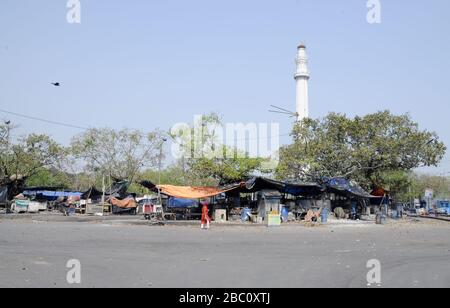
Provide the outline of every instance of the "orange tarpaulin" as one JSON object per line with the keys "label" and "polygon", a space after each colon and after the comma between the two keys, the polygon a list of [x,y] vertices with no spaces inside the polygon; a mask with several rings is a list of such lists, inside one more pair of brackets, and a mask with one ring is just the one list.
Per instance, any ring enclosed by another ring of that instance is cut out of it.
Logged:
{"label": "orange tarpaulin", "polygon": [[220,194],[234,189],[239,186],[234,186],[226,189],[222,189],[214,187],[200,187],[184,186],[162,185],[155,186],[159,189],[162,194],[168,195],[176,198],[187,199],[199,199],[216,196]]}
{"label": "orange tarpaulin", "polygon": [[112,198],[109,200],[111,204],[120,208],[126,209],[135,208],[137,207],[137,205],[134,199],[129,198],[129,199],[120,200],[115,198]]}
{"label": "orange tarpaulin", "polygon": [[379,197],[381,197],[385,196],[388,192],[384,189],[380,187],[375,189],[371,192],[371,195]]}

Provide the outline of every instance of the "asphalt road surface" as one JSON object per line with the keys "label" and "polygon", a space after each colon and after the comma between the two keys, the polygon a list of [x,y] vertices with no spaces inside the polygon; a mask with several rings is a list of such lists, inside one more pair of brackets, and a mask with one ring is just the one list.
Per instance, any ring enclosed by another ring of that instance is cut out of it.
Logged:
{"label": "asphalt road surface", "polygon": [[[273,229],[260,226],[225,226],[213,225],[211,230],[206,231],[194,226],[157,226],[137,225],[103,222],[42,222],[31,220],[0,220],[0,287],[200,287],[232,287],[236,288],[259,287],[263,288],[286,287],[367,287],[368,260],[377,259],[381,264],[381,287],[450,287],[450,223],[422,221],[403,222],[382,226],[363,224],[307,227],[296,224]],[[66,277],[69,270],[66,266],[70,259],[79,259],[81,266],[81,284],[68,284]]]}

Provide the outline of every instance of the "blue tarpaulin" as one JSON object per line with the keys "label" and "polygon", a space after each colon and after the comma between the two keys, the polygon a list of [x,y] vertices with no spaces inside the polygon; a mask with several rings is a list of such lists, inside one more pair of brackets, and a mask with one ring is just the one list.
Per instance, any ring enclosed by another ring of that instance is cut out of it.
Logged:
{"label": "blue tarpaulin", "polygon": [[25,190],[23,193],[24,196],[41,196],[50,200],[53,200],[58,198],[59,197],[79,197],[83,194],[80,192],[74,192],[58,191],[54,191],[40,190],[42,191],[36,190]]}
{"label": "blue tarpaulin", "polygon": [[324,183],[327,189],[332,192],[345,194],[356,197],[365,198],[372,198],[375,196],[372,196],[357,184],[356,182],[348,180],[344,178],[324,178]]}
{"label": "blue tarpaulin", "polygon": [[315,183],[295,183],[283,182],[264,178],[260,177],[256,177],[247,181],[244,188],[240,188],[241,193],[248,193],[255,192],[263,190],[276,190],[281,193],[290,194],[296,196],[313,196],[320,195],[323,190],[319,184]]}
{"label": "blue tarpaulin", "polygon": [[6,186],[1,186],[0,189],[0,203],[6,203],[8,200],[8,187]]}
{"label": "blue tarpaulin", "polygon": [[168,202],[168,208],[193,208],[198,207],[198,201],[194,199],[186,199],[174,198],[170,198]]}

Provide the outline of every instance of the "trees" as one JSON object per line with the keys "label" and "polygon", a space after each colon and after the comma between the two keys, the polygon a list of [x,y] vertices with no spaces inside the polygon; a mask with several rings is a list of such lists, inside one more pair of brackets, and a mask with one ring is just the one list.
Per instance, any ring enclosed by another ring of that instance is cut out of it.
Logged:
{"label": "trees", "polygon": [[210,185],[225,184],[242,180],[256,172],[260,172],[262,165],[265,159],[257,157],[251,157],[245,152],[234,147],[223,144],[223,140],[219,138],[220,134],[219,130],[223,129],[222,123],[218,114],[211,113],[202,117],[192,126],[186,127],[182,130],[175,130],[171,135],[178,150],[178,167],[186,171],[186,176],[191,185]]}
{"label": "trees", "polygon": [[439,176],[435,175],[413,174],[410,179],[411,185],[409,190],[408,199],[417,198],[423,198],[426,189],[432,189],[436,198],[445,199],[450,199],[450,178],[443,175]]}
{"label": "trees", "polygon": [[209,158],[205,157],[189,160],[189,171],[191,178],[202,179],[205,184],[226,184],[236,182],[244,179],[252,175],[254,172],[259,171],[263,160],[260,158],[255,158],[243,157],[236,154],[230,157],[220,158]]}
{"label": "trees", "polygon": [[138,130],[123,129],[118,131],[113,129],[107,128],[98,129],[94,128],[87,131],[73,138],[71,145],[71,150],[76,159],[81,159],[85,169],[89,172],[96,174],[101,174],[121,179],[125,179],[132,182],[140,170],[151,167],[156,166],[160,158],[163,141],[163,133],[159,131],[144,133]]}
{"label": "trees", "polygon": [[[8,178],[22,176],[28,177],[30,185],[62,185],[72,189],[85,189],[89,185],[101,183],[104,175],[114,178],[126,179],[131,182],[138,179],[150,179],[157,182],[181,185],[215,185],[239,181],[253,175],[265,172],[262,166],[266,159],[258,157],[252,157],[246,152],[225,144],[220,139],[223,128],[220,117],[213,113],[202,117],[191,126],[170,133],[179,153],[177,162],[159,173],[155,170],[163,156],[162,150],[165,134],[159,131],[144,133],[138,130],[90,129],[72,139],[71,148],[64,148],[45,135],[32,134],[13,141],[10,137],[11,125],[0,123],[0,178]],[[276,176],[283,180],[303,180],[320,181],[325,177],[343,176],[357,181],[367,189],[381,185],[402,198],[415,193],[416,180],[411,175],[411,170],[421,166],[437,166],[447,149],[435,133],[421,130],[408,114],[397,116],[385,111],[351,119],[341,114],[332,113],[322,119],[317,120],[307,119],[295,125],[292,133],[293,143],[280,149],[280,162],[276,170]]]}
{"label": "trees", "polygon": [[295,126],[292,134],[294,143],[280,149],[280,162],[276,173],[279,178],[319,180],[326,176],[342,176],[359,181],[366,189],[387,184],[383,178],[387,172],[408,171],[421,166],[436,166],[444,156],[446,149],[445,145],[440,142],[436,133],[420,130],[417,123],[413,122],[408,114],[397,116],[392,114],[388,110],[351,119],[341,114],[331,113],[323,119],[319,120],[306,119]]}
{"label": "trees", "polygon": [[425,194],[425,190],[432,189],[434,194],[434,197],[440,199],[450,199],[450,178],[443,175],[429,175],[412,172],[397,171],[383,174],[383,181],[385,183],[385,188],[390,191],[391,196],[393,196],[395,200],[402,202],[410,202],[415,199],[423,199]]}
{"label": "trees", "polygon": [[74,185],[74,184],[70,175],[63,171],[59,170],[55,168],[43,168],[36,173],[29,177],[26,182],[27,186],[40,186],[59,187],[67,189]]}
{"label": "trees", "polygon": [[[178,164],[173,164],[161,170],[149,169],[139,173],[136,179],[136,183],[142,180],[147,180],[153,183],[157,184],[161,181],[161,184],[167,184],[183,186],[194,185],[189,181],[184,169]],[[149,191],[141,185],[133,182],[130,186],[129,191],[139,194],[145,194]]]}
{"label": "trees", "polygon": [[53,140],[47,135],[32,134],[19,138],[13,142],[10,135],[12,128],[10,124],[0,124],[0,178],[6,178],[31,177],[42,171],[43,169],[57,166],[66,154],[65,149]]}

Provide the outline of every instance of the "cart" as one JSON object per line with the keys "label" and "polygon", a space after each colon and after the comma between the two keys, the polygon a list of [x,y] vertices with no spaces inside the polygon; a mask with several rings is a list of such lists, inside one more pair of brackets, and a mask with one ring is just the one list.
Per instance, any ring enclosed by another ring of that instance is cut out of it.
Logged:
{"label": "cart", "polygon": [[148,201],[150,202],[145,202],[142,206],[142,211],[145,220],[149,220],[153,223],[160,224],[164,224],[165,216],[162,204],[161,192],[160,191],[158,187],[158,196],[154,203],[153,200]]}
{"label": "cart", "polygon": [[156,222],[164,220],[163,215],[163,208],[161,204],[157,205],[150,203],[145,203],[143,206],[143,214],[145,219],[154,222]]}

